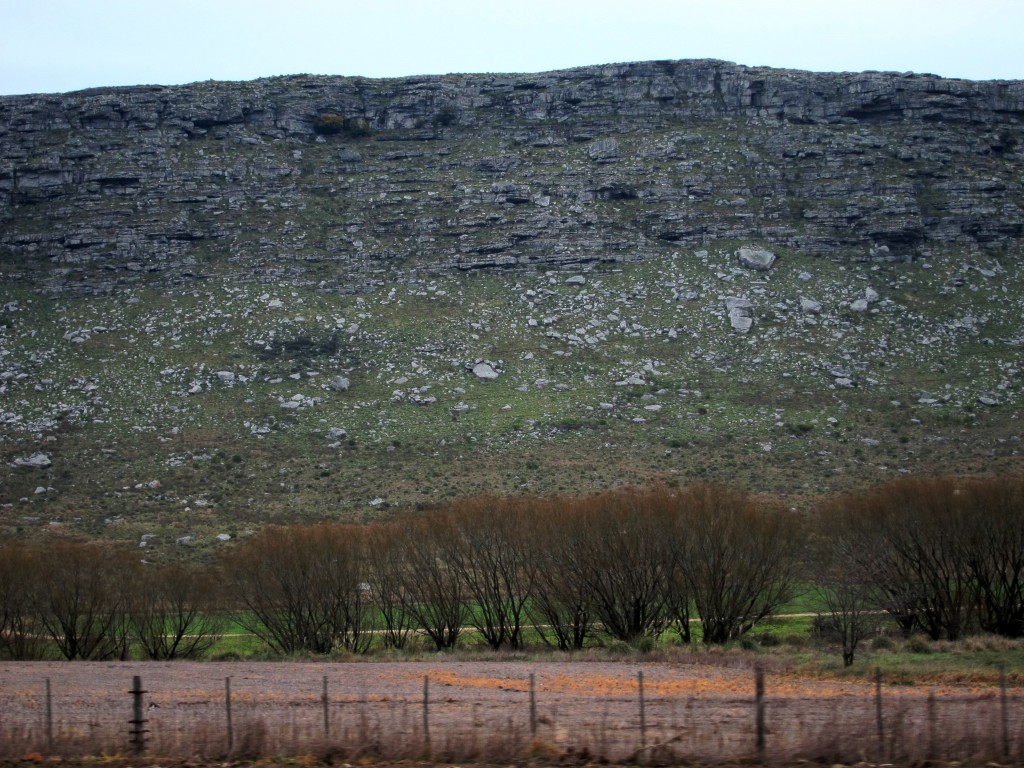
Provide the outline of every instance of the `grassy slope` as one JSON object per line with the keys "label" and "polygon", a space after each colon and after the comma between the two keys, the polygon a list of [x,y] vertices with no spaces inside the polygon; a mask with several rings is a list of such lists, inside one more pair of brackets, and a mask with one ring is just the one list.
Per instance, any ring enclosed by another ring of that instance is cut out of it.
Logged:
{"label": "grassy slope", "polygon": [[[852,488],[907,472],[981,472],[1019,469],[1019,347],[1006,341],[1019,334],[1019,310],[1001,289],[1021,283],[1018,265],[993,278],[960,268],[971,258],[949,250],[928,263],[844,266],[784,252],[770,275],[739,269],[727,246],[586,271],[585,286],[566,284],[571,272],[499,272],[433,275],[389,284],[357,297],[300,287],[241,284],[217,274],[183,294],[133,288],[108,297],[49,299],[20,288],[0,287],[6,357],[28,375],[9,383],[7,411],[19,420],[3,427],[3,463],[41,448],[55,459],[48,471],[2,468],[0,523],[6,531],[71,530],[132,540],[145,533],[160,534],[158,552],[188,533],[207,545],[218,532],[235,534],[266,521],[337,516],[369,520],[391,504],[427,504],[478,492],[581,492],[649,479],[725,481],[807,505],[819,493]],[[746,336],[730,330],[722,298],[746,296],[755,303],[755,326]],[[496,381],[479,381],[465,366],[490,359],[502,372]],[[870,285],[882,297],[864,314],[848,307]],[[804,315],[797,306],[802,296],[822,301],[820,316]],[[351,390],[337,393],[327,385],[338,374],[351,379]],[[296,394],[316,401],[294,411],[280,406]],[[855,387],[836,388],[834,372],[848,373]],[[968,283],[953,293],[942,289],[959,273]],[[230,371],[247,382],[223,383],[216,371]],[[977,404],[983,394],[1000,398],[996,408]],[[348,432],[340,442],[326,435],[335,426]],[[700,298],[682,302],[672,296],[693,290]],[[411,396],[438,400],[417,406]],[[634,375],[644,384],[618,384]]]}

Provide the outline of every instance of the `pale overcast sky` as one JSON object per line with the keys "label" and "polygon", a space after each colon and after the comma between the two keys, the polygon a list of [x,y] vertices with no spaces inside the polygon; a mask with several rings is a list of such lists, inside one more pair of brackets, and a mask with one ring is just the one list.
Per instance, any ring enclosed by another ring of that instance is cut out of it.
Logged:
{"label": "pale overcast sky", "polygon": [[458,72],[535,72],[603,63],[662,59],[719,58],[744,64],[828,71],[890,70],[923,72],[974,79],[1024,79],[1024,0],[581,0],[354,0],[0,0],[0,94],[67,91],[96,86],[187,83],[202,80],[246,80],[266,76],[302,73],[379,77]]}

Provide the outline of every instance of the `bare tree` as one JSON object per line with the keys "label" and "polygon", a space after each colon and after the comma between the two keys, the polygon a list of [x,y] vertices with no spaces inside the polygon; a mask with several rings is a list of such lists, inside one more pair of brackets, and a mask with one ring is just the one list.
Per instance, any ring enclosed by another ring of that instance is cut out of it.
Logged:
{"label": "bare tree", "polygon": [[528,613],[538,635],[544,643],[566,651],[582,649],[593,632],[595,621],[588,584],[572,563],[576,560],[579,534],[583,524],[576,499],[554,499],[542,501],[535,498],[532,502],[537,512],[532,530],[533,548],[537,566],[532,599],[528,605]]}
{"label": "bare tree", "polygon": [[151,565],[141,569],[130,591],[129,614],[132,635],[148,658],[166,660],[181,658],[196,658],[211,648],[222,637],[224,622],[223,614],[218,611],[215,583],[208,568],[176,563],[161,566]]}
{"label": "bare tree", "polygon": [[979,624],[983,630],[1014,638],[1024,636],[1024,477],[1001,477],[970,483],[962,491],[966,530],[959,542],[959,558],[969,574],[973,593],[973,601],[979,612]]}
{"label": "bare tree", "polygon": [[129,553],[113,547],[94,543],[52,542],[38,553],[38,620],[65,658],[94,660],[123,659],[128,655],[130,636],[126,595],[136,580],[139,564]]}
{"label": "bare tree", "polygon": [[223,563],[224,579],[245,609],[240,620],[245,627],[282,654],[303,651],[325,654],[340,646],[357,653],[366,652],[372,639],[371,604],[362,548],[364,541],[363,530],[358,526],[308,525],[268,528],[241,544]]}
{"label": "bare tree", "polygon": [[36,584],[39,577],[39,564],[36,550],[17,543],[8,543],[0,547],[0,658],[19,660],[32,660],[42,658],[46,648],[43,635],[37,619]]}
{"label": "bare tree", "polygon": [[395,541],[399,549],[403,587],[400,592],[405,612],[413,618],[420,630],[433,641],[438,650],[454,647],[470,613],[465,598],[463,582],[458,573],[452,566],[451,550],[458,533],[448,515],[438,512],[423,516],[408,516],[395,521],[399,531]]}
{"label": "bare tree", "polygon": [[902,478],[864,492],[843,497],[838,501],[846,510],[843,520],[844,529],[854,542],[845,554],[876,587],[884,608],[891,613],[906,634],[918,628],[934,639],[945,637],[956,640],[970,624],[971,579],[961,553],[964,538],[969,535],[970,521],[964,513],[963,499],[954,480],[941,478]]}
{"label": "bare tree", "polygon": [[792,597],[804,556],[803,530],[798,519],[785,510],[758,505],[744,493],[712,485],[696,485],[680,492],[685,518],[686,537],[681,567],[702,624],[704,643],[723,643],[741,636]]}
{"label": "bare tree", "polygon": [[473,602],[468,620],[481,634],[490,647],[496,649],[506,644],[517,650],[523,646],[522,628],[526,615],[526,607],[536,579],[537,563],[529,532],[533,524],[529,504],[521,499],[490,497],[479,497],[458,502],[450,512],[454,533],[442,555],[464,585],[467,599]]}
{"label": "bare tree", "polygon": [[893,482],[875,491],[886,495],[886,500],[896,508],[889,515],[890,544],[913,572],[920,589],[918,603],[918,624],[934,640],[944,635],[951,640],[958,639],[969,626],[970,594],[971,585],[967,571],[957,554],[961,540],[966,531],[960,495],[955,483],[951,478],[913,478]]}
{"label": "bare tree", "polygon": [[567,566],[575,578],[580,579],[588,594],[592,610],[608,634],[617,639],[629,642],[643,636],[658,637],[668,624],[668,583],[671,575],[672,559],[669,541],[660,527],[658,517],[652,511],[648,498],[640,491],[614,491],[591,497],[580,504],[585,511],[578,519],[571,546],[566,552]]}
{"label": "bare tree", "polygon": [[383,647],[400,649],[405,648],[415,624],[414,618],[407,608],[408,596],[404,574],[399,527],[389,523],[381,523],[369,529],[366,550],[371,597],[380,617],[380,631]]}
{"label": "bare tree", "polygon": [[864,584],[875,596],[880,608],[891,616],[904,635],[909,636],[918,625],[922,588],[911,566],[890,543],[889,519],[891,512],[885,504],[879,504],[871,491],[844,495],[835,500],[826,513],[826,525],[833,525],[833,535],[841,535],[844,545],[839,553],[846,561],[843,567],[851,574],[850,578]]}
{"label": "bare tree", "polygon": [[874,579],[857,564],[864,559],[864,553],[858,549],[865,543],[856,534],[856,526],[850,524],[849,511],[841,503],[822,510],[815,531],[814,554],[812,559],[813,575],[813,591],[825,609],[816,619],[816,630],[827,640],[840,644],[844,666],[852,665],[858,647],[862,641],[878,630],[882,618],[880,593]]}

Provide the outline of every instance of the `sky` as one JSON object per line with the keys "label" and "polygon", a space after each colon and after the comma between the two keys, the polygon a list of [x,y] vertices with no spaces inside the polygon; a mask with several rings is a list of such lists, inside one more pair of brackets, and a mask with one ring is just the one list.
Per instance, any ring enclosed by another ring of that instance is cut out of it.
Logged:
{"label": "sky", "polygon": [[598,64],[661,59],[717,58],[748,65],[828,71],[909,71],[972,79],[1024,79],[1024,0],[611,0],[279,0],[0,0],[0,94],[62,92],[92,87],[146,84],[172,85],[207,80],[243,80],[298,73],[376,77],[455,73],[536,72]]}

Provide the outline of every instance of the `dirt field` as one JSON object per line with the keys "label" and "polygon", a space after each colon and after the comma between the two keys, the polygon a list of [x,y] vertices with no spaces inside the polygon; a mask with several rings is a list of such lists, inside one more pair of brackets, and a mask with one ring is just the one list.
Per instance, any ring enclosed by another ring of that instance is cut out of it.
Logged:
{"label": "dirt field", "polygon": [[[279,755],[313,755],[349,760],[390,760],[430,757],[439,761],[536,758],[554,761],[626,760],[637,757],[654,763],[676,759],[726,761],[757,755],[754,671],[747,665],[721,666],[710,663],[562,662],[436,662],[272,663],[0,663],[0,757],[131,754],[132,678],[142,677],[147,754],[184,758],[252,758]],[[1024,691],[1011,690],[1004,707],[998,688],[943,688],[883,687],[880,736],[874,685],[801,679],[768,671],[765,677],[764,722],[766,759],[802,757],[834,761],[1002,758],[1005,748],[1018,762],[1024,752]],[[46,680],[50,680],[52,716],[47,721]],[[645,682],[642,725],[638,672]],[[531,714],[530,675],[534,678],[535,708]],[[226,678],[230,681],[230,728],[228,715]],[[429,703],[424,722],[424,679]]]}

